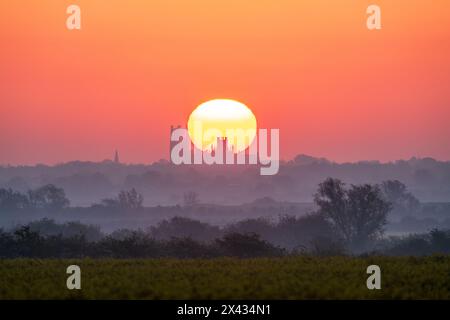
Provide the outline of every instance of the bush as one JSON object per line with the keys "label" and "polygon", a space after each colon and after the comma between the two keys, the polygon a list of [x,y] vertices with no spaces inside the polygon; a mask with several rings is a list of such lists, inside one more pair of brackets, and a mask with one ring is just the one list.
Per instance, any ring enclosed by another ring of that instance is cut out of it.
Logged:
{"label": "bush", "polygon": [[216,244],[218,248],[218,252],[221,256],[225,256],[247,258],[266,256],[268,257],[275,256],[279,256],[283,254],[284,250],[269,243],[263,240],[261,240],[259,235],[255,234],[247,234],[231,233],[226,235],[221,239],[217,239]]}
{"label": "bush", "polygon": [[47,219],[45,218],[40,220],[28,223],[31,231],[38,232],[42,236],[55,236],[60,235],[64,238],[79,237],[84,237],[88,241],[97,241],[104,237],[100,230],[99,226],[83,224],[79,222],[68,222],[61,224],[56,223],[53,219]]}
{"label": "bush", "polygon": [[140,232],[133,232],[131,235],[122,239],[117,239],[113,237],[109,236],[98,242],[95,248],[94,256],[117,258],[152,258],[161,256],[161,245],[147,235]]}
{"label": "bush", "polygon": [[175,217],[169,220],[163,220],[155,227],[149,228],[149,232],[155,239],[162,240],[168,240],[172,238],[190,238],[196,241],[205,242],[209,242],[220,237],[222,233],[219,227],[214,226],[192,219],[181,217]]}
{"label": "bush", "polygon": [[417,235],[412,235],[405,237],[393,237],[384,244],[383,252],[390,255],[405,256],[405,255],[412,256],[422,256],[436,254],[450,254],[450,231],[445,231],[434,229],[427,234]]}

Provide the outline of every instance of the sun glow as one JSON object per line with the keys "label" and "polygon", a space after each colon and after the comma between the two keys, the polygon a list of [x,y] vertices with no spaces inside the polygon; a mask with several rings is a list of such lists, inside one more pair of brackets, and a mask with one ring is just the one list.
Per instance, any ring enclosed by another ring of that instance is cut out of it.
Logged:
{"label": "sun glow", "polygon": [[201,150],[208,150],[215,149],[217,145],[217,138],[226,138],[228,142],[228,146],[236,153],[245,150],[253,141],[256,135],[257,124],[256,118],[250,109],[244,104],[234,100],[228,99],[215,99],[200,104],[191,114],[188,121],[188,130],[190,138],[195,146]]}

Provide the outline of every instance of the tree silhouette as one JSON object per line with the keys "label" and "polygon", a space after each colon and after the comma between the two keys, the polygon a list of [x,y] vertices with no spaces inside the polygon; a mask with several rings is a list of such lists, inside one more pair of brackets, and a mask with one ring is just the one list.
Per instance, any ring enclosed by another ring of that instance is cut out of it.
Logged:
{"label": "tree silhouette", "polygon": [[0,209],[19,209],[28,207],[29,203],[28,198],[26,195],[16,191],[14,191],[11,189],[2,189],[4,188],[0,189]]}
{"label": "tree silhouette", "polygon": [[130,189],[132,190],[126,191],[121,191],[118,196],[119,203],[120,207],[130,209],[138,209],[143,207],[143,196],[135,190],[135,188]]}
{"label": "tree silhouette", "polygon": [[390,180],[382,182],[381,187],[385,197],[392,205],[395,212],[402,214],[411,214],[417,211],[420,207],[420,203],[418,199],[412,194],[408,191],[406,186],[401,182],[397,180]]}
{"label": "tree silhouette", "polygon": [[135,209],[139,209],[143,207],[143,196],[137,192],[135,188],[128,191],[122,190],[116,198],[111,198],[103,199],[100,204],[95,204],[92,206],[96,207],[97,206],[109,208]]}
{"label": "tree silhouette", "polygon": [[33,208],[56,209],[61,209],[69,206],[70,202],[66,197],[64,189],[55,186],[51,184],[49,184],[36,189],[28,191],[28,195],[30,206]]}
{"label": "tree silhouette", "polygon": [[199,198],[197,193],[193,191],[188,191],[190,192],[186,192],[183,197],[184,199],[184,205],[187,207],[194,206],[198,204],[199,200]]}
{"label": "tree silhouette", "polygon": [[377,185],[352,185],[350,189],[346,189],[344,183],[337,179],[328,178],[323,182],[319,184],[318,190],[314,198],[316,204],[319,208],[319,213],[327,217],[337,231],[345,241],[351,250],[358,251],[364,249],[367,245],[369,241],[377,238],[383,234],[386,223],[387,214],[391,209],[390,203],[385,200],[380,189]]}

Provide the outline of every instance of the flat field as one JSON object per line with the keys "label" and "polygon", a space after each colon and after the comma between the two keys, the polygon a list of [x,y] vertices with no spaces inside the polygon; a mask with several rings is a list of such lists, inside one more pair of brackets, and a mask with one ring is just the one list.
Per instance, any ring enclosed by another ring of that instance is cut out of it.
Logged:
{"label": "flat field", "polygon": [[[0,260],[0,299],[450,299],[450,256],[434,256],[425,258],[403,257],[370,257],[366,258],[344,257],[321,258],[317,257],[296,257],[245,259],[225,258],[205,260],[150,259],[134,260],[107,259],[55,260],[46,259],[42,260],[31,259]],[[68,290],[66,286],[66,268],[73,264],[81,267],[81,290]],[[374,264],[381,267],[381,290],[368,290],[366,284],[368,276],[366,272],[367,267]]]}

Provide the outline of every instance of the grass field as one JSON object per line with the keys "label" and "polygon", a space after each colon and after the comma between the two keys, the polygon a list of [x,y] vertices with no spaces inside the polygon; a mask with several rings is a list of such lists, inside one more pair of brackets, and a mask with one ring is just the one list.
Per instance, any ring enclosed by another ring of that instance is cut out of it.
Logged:
{"label": "grass field", "polygon": [[[228,258],[208,260],[182,260],[168,259],[128,260],[39,260],[25,259],[0,261],[0,299],[220,299],[400,299],[450,299],[450,256],[436,256],[425,258],[405,258],[387,257],[353,258],[347,257],[325,258],[307,257],[285,258],[266,258],[243,260]],[[381,282],[382,290],[368,290],[366,286],[366,267],[372,264],[379,265],[382,273]],[[81,267],[81,290],[67,290],[66,285],[66,267],[74,263]]]}

